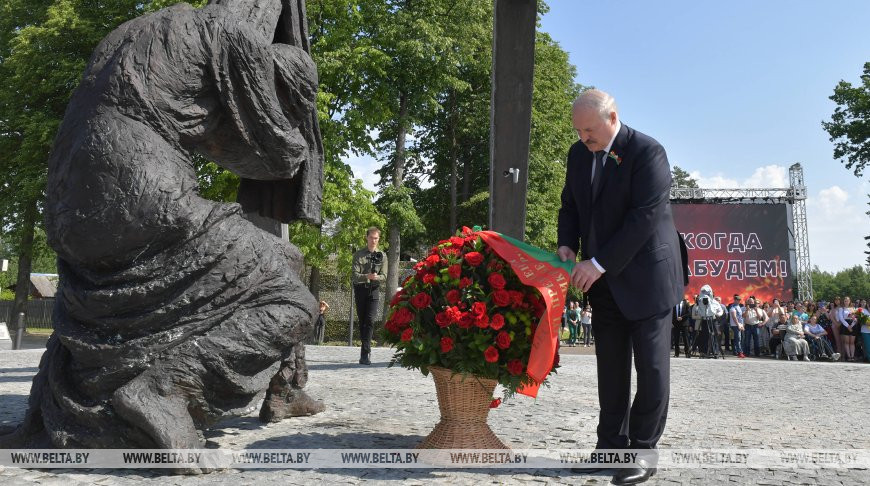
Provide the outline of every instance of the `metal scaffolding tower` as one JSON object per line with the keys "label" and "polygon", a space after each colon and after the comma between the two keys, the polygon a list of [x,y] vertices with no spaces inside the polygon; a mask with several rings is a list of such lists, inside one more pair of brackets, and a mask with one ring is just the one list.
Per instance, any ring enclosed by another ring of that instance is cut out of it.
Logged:
{"label": "metal scaffolding tower", "polygon": [[798,162],[789,167],[790,187],[792,194],[792,210],[797,271],[798,293],[799,300],[813,299],[812,278],[809,252],[808,233],[805,202],[807,195],[802,168]]}
{"label": "metal scaffolding tower", "polygon": [[788,203],[792,210],[793,236],[795,256],[795,274],[797,285],[797,295],[800,300],[812,299],[813,295],[805,200],[807,195],[802,168],[798,162],[789,167],[790,188],[734,188],[712,189],[705,188],[671,187],[670,200],[685,203],[730,204],[739,203]]}

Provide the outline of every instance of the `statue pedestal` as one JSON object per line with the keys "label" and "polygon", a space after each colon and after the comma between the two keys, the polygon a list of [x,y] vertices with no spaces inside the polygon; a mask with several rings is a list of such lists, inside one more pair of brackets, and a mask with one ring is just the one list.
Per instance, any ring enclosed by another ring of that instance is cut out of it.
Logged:
{"label": "statue pedestal", "polygon": [[9,350],[13,349],[11,337],[8,331],[7,326],[5,322],[0,322],[0,350]]}

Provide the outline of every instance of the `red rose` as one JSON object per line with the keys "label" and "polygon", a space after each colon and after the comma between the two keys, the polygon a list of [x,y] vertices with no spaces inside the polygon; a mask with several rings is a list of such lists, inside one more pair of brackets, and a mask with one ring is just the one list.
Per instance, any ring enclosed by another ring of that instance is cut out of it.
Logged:
{"label": "red rose", "polygon": [[484,315],[487,311],[487,307],[485,302],[474,302],[472,305],[471,312],[476,316]]}
{"label": "red rose", "polygon": [[489,283],[492,288],[497,290],[504,289],[506,282],[505,278],[501,274],[497,273],[492,273],[494,274],[489,275],[488,280]]}
{"label": "red rose", "polygon": [[399,331],[399,326],[392,320],[388,320],[385,324],[384,326],[386,330],[396,335]]}
{"label": "red rose", "polygon": [[404,291],[400,291],[395,294],[391,300],[390,305],[393,306],[400,302],[405,295]]}
{"label": "red rose", "polygon": [[458,326],[464,329],[470,328],[474,322],[474,318],[473,315],[467,312],[463,312],[458,322]]}
{"label": "red rose", "polygon": [[457,248],[445,248],[441,250],[444,257],[447,257],[452,255],[457,256],[461,253],[461,250]]}
{"label": "red rose", "polygon": [[410,327],[402,333],[401,337],[401,341],[406,342],[411,341],[411,340],[413,336],[413,331]]}
{"label": "red rose", "polygon": [[431,273],[425,273],[422,278],[423,283],[432,285],[435,281],[435,277],[436,276]]}
{"label": "red rose", "polygon": [[506,349],[510,347],[511,341],[510,335],[504,331],[500,331],[496,338],[496,343],[498,347],[502,349]]}
{"label": "red rose", "polygon": [[451,279],[457,279],[460,277],[461,273],[461,266],[458,264],[454,264],[449,267],[448,272],[449,275]]}
{"label": "red rose", "polygon": [[485,313],[480,315],[476,315],[474,318],[475,325],[480,328],[484,329],[488,327],[489,321],[489,316]]}
{"label": "red rose", "polygon": [[463,226],[461,229],[461,232],[462,236],[468,236],[474,233],[473,232],[470,228],[466,227],[468,226]]}
{"label": "red rose", "polygon": [[455,306],[447,308],[446,312],[451,322],[457,323],[461,320],[462,312]]}
{"label": "red rose", "polygon": [[401,307],[394,313],[392,318],[398,325],[406,324],[412,321],[415,315],[406,307]]}
{"label": "red rose", "polygon": [[514,359],[507,362],[507,368],[510,374],[516,376],[521,375],[524,369],[524,366],[521,360]]}
{"label": "red rose", "polygon": [[505,290],[495,290],[493,293],[493,301],[495,305],[501,307],[508,306],[511,302],[511,296],[509,292]]}
{"label": "red rose", "polygon": [[454,345],[453,339],[449,337],[443,337],[440,341],[441,352],[446,353],[452,350]]}
{"label": "red rose", "polygon": [[541,317],[544,313],[546,310],[546,304],[541,300],[534,302],[534,314],[536,319]]}
{"label": "red rose", "polygon": [[513,290],[509,291],[512,304],[513,307],[518,307],[522,305],[524,300],[524,296],[522,292]]}
{"label": "red rose", "polygon": [[498,361],[499,357],[499,353],[497,349],[493,346],[489,346],[484,352],[484,357],[487,362],[494,363]]}
{"label": "red rose", "polygon": [[434,266],[438,264],[441,260],[440,256],[436,255],[430,255],[425,259],[425,263],[430,266]]}
{"label": "red rose", "polygon": [[459,302],[461,295],[459,291],[455,289],[450,290],[446,293],[445,298],[450,305],[454,305]]}
{"label": "red rose", "polygon": [[459,287],[463,289],[470,286],[472,284],[472,280],[468,277],[464,277],[460,280]]}
{"label": "red rose", "polygon": [[466,253],[464,257],[466,261],[470,265],[474,267],[478,266],[482,263],[484,258],[482,254],[478,252],[475,251]]}
{"label": "red rose", "polygon": [[440,312],[435,315],[435,321],[437,325],[443,328],[448,326],[452,322],[447,312]]}
{"label": "red rose", "polygon": [[465,241],[464,238],[453,236],[454,237],[450,237],[449,241],[453,246],[461,248],[464,244]]}
{"label": "red rose", "polygon": [[504,326],[505,322],[504,318],[502,314],[494,314],[490,321],[490,327],[495,330],[499,330]]}
{"label": "red rose", "polygon": [[423,309],[427,307],[431,304],[432,299],[428,294],[424,292],[420,292],[413,296],[410,300],[411,304],[415,307],[419,309]]}
{"label": "red rose", "polygon": [[503,401],[499,398],[496,398],[491,401],[489,408],[495,408],[499,407],[502,402]]}

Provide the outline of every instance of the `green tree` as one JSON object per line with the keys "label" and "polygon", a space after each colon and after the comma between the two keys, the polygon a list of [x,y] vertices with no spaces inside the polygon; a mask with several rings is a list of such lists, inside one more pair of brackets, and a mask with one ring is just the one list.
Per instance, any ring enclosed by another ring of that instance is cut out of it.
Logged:
{"label": "green tree", "polygon": [[525,239],[532,244],[555,252],[557,244],[557,233],[556,216],[561,205],[560,198],[565,179],[566,161],[569,148],[578,139],[571,120],[571,104],[583,87],[575,83],[576,69],[569,61],[567,53],[548,34],[538,31],[536,41],[532,121],[530,139],[529,184],[528,188]]}
{"label": "green tree", "polygon": [[[834,89],[834,94],[829,97],[837,106],[829,122],[822,122],[823,126],[830,136],[830,141],[835,144],[834,158],[839,159],[846,158],[844,164],[847,169],[852,169],[856,177],[860,177],[870,161],[870,61],[864,64],[864,73],[861,77],[862,83],[856,87],[842,79]],[[870,251],[867,251],[867,263],[870,264]],[[870,249],[870,234],[866,238]]]}
{"label": "green tree", "polygon": [[368,115],[370,129],[377,133],[376,148],[385,166],[378,172],[381,176],[379,205],[387,220],[388,260],[387,295],[394,293],[398,285],[398,265],[402,237],[422,229],[411,195],[418,184],[407,185],[410,167],[419,155],[415,150],[409,150],[408,136],[415,136],[415,128],[426,116],[441,108],[438,95],[451,88],[461,88],[462,82],[457,76],[463,57],[457,25],[462,25],[483,3],[479,0],[471,2],[444,2],[436,0],[371,0],[358,2],[362,23],[360,35],[371,42],[372,53],[369,63],[360,67],[367,82],[362,86],[358,104]]}
{"label": "green tree", "polygon": [[678,166],[674,166],[671,172],[672,178],[672,187],[689,188],[697,188],[699,187],[696,179],[695,179],[687,172]]}
{"label": "green tree", "polygon": [[829,122],[822,122],[823,127],[830,134],[830,141],[835,144],[834,156],[837,160],[846,157],[844,163],[847,169],[853,169],[855,175],[859,178],[870,160],[870,61],[864,64],[864,73],[861,77],[862,83],[856,87],[842,79],[834,89],[834,94],[829,97],[837,106]]}
{"label": "green tree", "polygon": [[14,251],[17,255],[17,288],[13,315],[21,312],[26,301],[32,262],[46,256],[34,253],[35,234],[41,226],[47,161],[55,133],[62,119],[67,103],[96,44],[120,23],[141,14],[144,7],[144,2],[129,0],[95,2],[86,0],[7,0],[0,7],[0,125],[0,153],[4,154],[0,166],[5,176],[0,201],[3,235],[14,240]]}
{"label": "green tree", "polygon": [[838,297],[850,296],[853,300],[861,298],[865,299],[870,298],[870,267],[863,267],[858,265],[834,273],[821,271],[818,267],[814,267],[811,273],[813,284],[814,297],[821,300],[832,301],[834,297]]}
{"label": "green tree", "polygon": [[[456,226],[484,224],[488,221],[489,187],[489,132],[492,20],[489,12],[489,18],[480,21],[477,30],[469,29],[468,44],[476,47],[470,63],[463,66],[459,76],[466,88],[442,94],[443,109],[423,121],[419,130],[420,146],[427,165],[414,169],[417,178],[428,177],[433,185],[414,196],[426,228],[425,241],[434,242],[455,231]],[[570,121],[570,104],[582,88],[573,81],[577,70],[569,63],[567,53],[545,33],[539,31],[536,36],[536,52],[530,145],[529,182],[525,240],[541,247],[556,250],[556,224],[555,220],[564,179],[567,150],[577,138]]]}

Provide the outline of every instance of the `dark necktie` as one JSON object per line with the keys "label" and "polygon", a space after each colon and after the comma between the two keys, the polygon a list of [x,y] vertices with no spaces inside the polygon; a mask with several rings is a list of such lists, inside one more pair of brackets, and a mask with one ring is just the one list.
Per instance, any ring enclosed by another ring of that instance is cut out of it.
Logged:
{"label": "dark necktie", "polygon": [[603,173],[603,161],[605,153],[604,151],[598,151],[594,153],[595,172],[593,176],[592,185],[592,190],[593,200],[597,196],[600,189]]}

